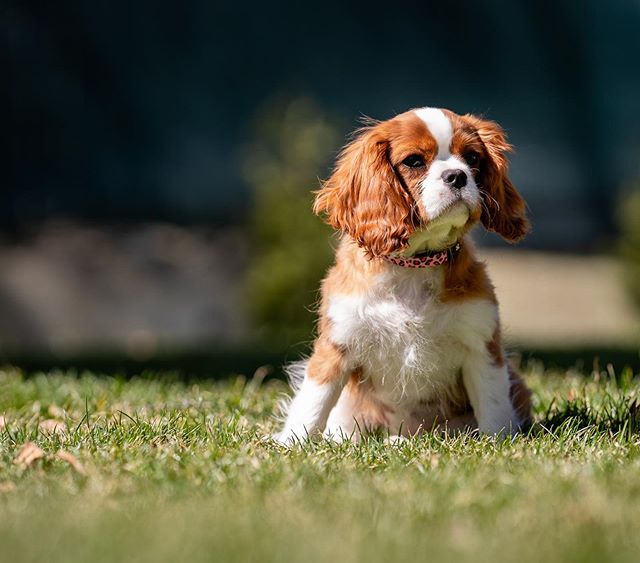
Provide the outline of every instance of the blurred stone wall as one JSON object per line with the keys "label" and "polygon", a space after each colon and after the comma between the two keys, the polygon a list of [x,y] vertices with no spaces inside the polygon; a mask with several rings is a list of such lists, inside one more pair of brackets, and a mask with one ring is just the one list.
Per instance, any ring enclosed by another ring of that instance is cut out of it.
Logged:
{"label": "blurred stone wall", "polygon": [[152,356],[159,347],[223,346],[241,340],[247,319],[243,316],[239,282],[247,256],[241,238],[234,229],[214,230],[163,224],[99,227],[58,222],[44,225],[29,237],[18,241],[0,240],[0,349],[11,353],[40,351],[62,356],[89,350],[127,350],[132,357]]}
{"label": "blurred stone wall", "polygon": [[[0,240],[0,353],[49,353],[62,358],[79,353],[111,351],[142,360],[161,350],[223,349],[246,341],[250,326],[244,299],[244,277],[250,255],[239,229],[209,229],[162,224],[98,227],[59,222],[47,224],[20,241]],[[637,345],[640,341],[640,319],[621,283],[622,271],[618,262],[612,257],[535,252],[520,248],[505,250],[479,248],[496,286],[507,343],[537,347]]]}

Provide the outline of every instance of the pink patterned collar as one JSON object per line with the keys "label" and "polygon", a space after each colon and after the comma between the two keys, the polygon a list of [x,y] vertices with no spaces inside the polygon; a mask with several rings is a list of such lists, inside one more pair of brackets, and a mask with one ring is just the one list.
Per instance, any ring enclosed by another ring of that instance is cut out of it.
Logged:
{"label": "pink patterned collar", "polygon": [[461,246],[459,242],[447,249],[439,251],[427,251],[420,254],[405,258],[397,256],[382,256],[383,259],[395,265],[407,268],[424,268],[437,266],[445,264],[449,262],[458,254]]}

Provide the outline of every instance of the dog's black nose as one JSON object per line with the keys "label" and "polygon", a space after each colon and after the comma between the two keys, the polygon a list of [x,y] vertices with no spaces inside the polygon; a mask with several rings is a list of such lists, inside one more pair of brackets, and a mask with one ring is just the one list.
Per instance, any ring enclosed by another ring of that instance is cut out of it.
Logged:
{"label": "dog's black nose", "polygon": [[465,172],[461,170],[457,169],[447,169],[442,173],[441,177],[444,183],[454,188],[459,189],[463,188],[467,183],[467,176]]}

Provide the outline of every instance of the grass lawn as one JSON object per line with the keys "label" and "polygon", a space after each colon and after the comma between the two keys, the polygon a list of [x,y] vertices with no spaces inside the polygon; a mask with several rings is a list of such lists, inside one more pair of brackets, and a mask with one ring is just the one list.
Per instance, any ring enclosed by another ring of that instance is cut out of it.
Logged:
{"label": "grass lawn", "polygon": [[0,377],[0,562],[60,562],[261,561],[471,561],[568,562],[639,561],[640,538],[640,380],[627,372],[618,377],[530,371],[527,379],[535,391],[536,427],[528,434],[504,441],[465,435],[450,438],[431,434],[397,445],[386,445],[381,437],[372,437],[360,445],[318,443],[287,450],[263,439],[276,427],[272,415],[277,398],[287,388],[278,380],[263,385],[240,378],[223,382],[187,383],[149,375],[130,380],[60,373],[24,377],[19,371],[4,370]]}

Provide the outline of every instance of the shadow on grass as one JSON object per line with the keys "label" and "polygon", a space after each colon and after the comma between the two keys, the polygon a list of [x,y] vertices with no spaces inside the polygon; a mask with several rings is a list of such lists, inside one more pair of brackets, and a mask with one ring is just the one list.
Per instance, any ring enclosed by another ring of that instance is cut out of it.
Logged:
{"label": "shadow on grass", "polygon": [[578,372],[587,374],[606,369],[609,364],[615,367],[617,372],[629,367],[634,373],[640,373],[640,344],[636,347],[581,347],[524,349],[516,353],[525,366],[532,363],[541,363],[547,369],[556,369],[560,370],[573,369]]}
{"label": "shadow on grass", "polygon": [[27,374],[56,370],[81,372],[88,371],[98,374],[132,377],[146,373],[165,374],[188,381],[202,379],[223,379],[240,375],[251,377],[259,370],[269,378],[284,379],[283,364],[296,360],[304,350],[300,348],[293,348],[287,352],[257,345],[238,348],[166,350],[146,359],[136,359],[120,351],[92,351],[65,357],[45,353],[33,354],[5,354],[0,357],[0,365],[18,367]]}
{"label": "shadow on grass", "polygon": [[[175,350],[166,350],[146,359],[135,359],[120,351],[105,351],[89,352],[63,357],[45,353],[33,354],[5,353],[0,356],[0,365],[19,367],[28,374],[56,369],[64,370],[89,371],[99,374],[116,375],[127,377],[136,376],[146,372],[168,372],[185,380],[200,379],[222,379],[240,374],[251,377],[258,369],[269,378],[284,379],[283,365],[298,359],[310,350],[308,346],[270,347],[260,343],[222,349],[216,347]],[[638,348],[588,348],[568,349],[548,349],[522,350],[518,352],[523,366],[541,363],[547,369],[565,370],[570,369],[586,374],[603,369],[610,363],[617,372],[629,367],[634,373],[640,373],[640,356]]]}
{"label": "shadow on grass", "polygon": [[623,390],[612,392],[608,389],[599,400],[598,404],[594,404],[587,396],[552,401],[544,415],[534,425],[533,429],[553,431],[569,426],[575,430],[592,428],[601,432],[614,433],[625,432],[633,434],[640,432],[640,402],[637,397],[630,396]]}

